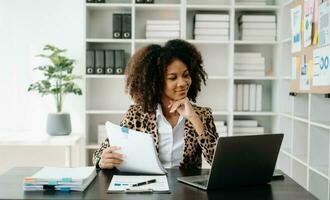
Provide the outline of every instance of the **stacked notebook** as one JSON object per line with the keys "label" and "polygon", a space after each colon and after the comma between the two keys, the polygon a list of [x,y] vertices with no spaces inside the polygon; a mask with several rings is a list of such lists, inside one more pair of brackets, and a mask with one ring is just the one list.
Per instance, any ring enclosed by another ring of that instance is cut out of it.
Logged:
{"label": "stacked notebook", "polygon": [[233,129],[234,135],[238,135],[253,134],[263,134],[264,132],[264,127],[258,125],[258,121],[256,120],[234,120],[234,125]]}
{"label": "stacked notebook", "polygon": [[234,55],[234,75],[237,76],[265,76],[265,58],[260,54],[262,53],[246,53],[236,52]]}
{"label": "stacked notebook", "polygon": [[238,21],[239,27],[241,31],[241,38],[242,40],[263,41],[275,41],[276,37],[276,16],[274,15],[258,15],[244,14],[239,17]]}
{"label": "stacked notebook", "polygon": [[234,87],[235,93],[234,91],[235,97],[235,101],[234,103],[236,112],[237,111],[262,111],[262,85],[260,84],[235,84]]}
{"label": "stacked notebook", "polygon": [[224,121],[215,121],[214,123],[216,127],[217,132],[221,138],[222,137],[227,136],[227,126],[226,126]]}
{"label": "stacked notebook", "polygon": [[195,20],[194,25],[194,39],[199,40],[216,40],[221,41],[228,40],[229,30],[229,15],[227,14],[196,14],[194,20]]}
{"label": "stacked notebook", "polygon": [[96,176],[97,175],[95,167],[85,167],[71,168],[49,167],[44,167],[36,173],[29,177],[25,177],[23,181],[23,190],[28,191],[56,190],[63,191],[84,191]]}
{"label": "stacked notebook", "polygon": [[146,25],[146,38],[149,39],[172,39],[179,38],[180,36],[180,24],[179,20],[147,20]]}
{"label": "stacked notebook", "polygon": [[272,3],[268,0],[236,0],[236,4],[239,5],[258,5],[260,6],[270,4]]}

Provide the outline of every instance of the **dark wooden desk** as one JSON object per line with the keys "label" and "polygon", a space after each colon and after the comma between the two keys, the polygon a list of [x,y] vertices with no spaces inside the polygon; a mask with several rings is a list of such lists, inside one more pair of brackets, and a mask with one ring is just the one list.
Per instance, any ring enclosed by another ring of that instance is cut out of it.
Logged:
{"label": "dark wooden desk", "polygon": [[201,174],[206,174],[208,170],[190,170],[170,169],[168,179],[171,194],[109,194],[106,192],[114,171],[100,171],[97,176],[88,188],[83,192],[54,192],[48,191],[44,192],[40,191],[36,192],[24,192],[22,188],[22,183],[23,177],[29,176],[36,172],[40,168],[23,168],[13,168],[0,177],[0,199],[109,199],[113,200],[118,199],[141,199],[145,200],[158,199],[208,199],[262,199],[295,200],[316,199],[315,197],[287,176],[282,180],[273,181],[269,184],[262,186],[245,187],[222,191],[212,191],[206,192],[184,184],[177,182],[176,178],[180,176],[196,175]]}

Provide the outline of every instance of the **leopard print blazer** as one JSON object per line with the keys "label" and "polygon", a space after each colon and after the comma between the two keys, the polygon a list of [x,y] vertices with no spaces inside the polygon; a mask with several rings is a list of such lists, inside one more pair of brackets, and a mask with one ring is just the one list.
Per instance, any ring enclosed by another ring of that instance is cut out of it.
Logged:
{"label": "leopard print blazer", "polygon": [[[215,128],[213,116],[210,108],[195,106],[197,105],[193,105],[193,108],[198,116],[199,116],[204,126],[204,134],[199,136],[193,127],[192,123],[188,120],[185,120],[184,129],[184,147],[183,160],[180,164],[180,167],[187,168],[201,168],[202,161],[201,158],[201,153],[209,164],[211,165],[218,135]],[[157,152],[159,152],[159,137],[156,120],[156,116],[155,112],[151,113],[147,113],[143,112],[142,107],[137,105],[131,105],[125,116],[119,126],[121,126],[147,133],[152,135]],[[101,155],[104,149],[110,146],[110,143],[108,139],[106,139],[98,150],[94,152],[93,157],[93,162],[98,168],[98,164]]]}

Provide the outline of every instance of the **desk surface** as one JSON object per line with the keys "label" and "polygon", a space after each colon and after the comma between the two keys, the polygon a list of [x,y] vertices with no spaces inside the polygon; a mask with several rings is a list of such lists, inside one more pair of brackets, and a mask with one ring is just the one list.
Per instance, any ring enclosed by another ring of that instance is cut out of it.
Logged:
{"label": "desk surface", "polygon": [[106,193],[108,186],[113,175],[113,171],[100,171],[97,176],[88,188],[83,192],[24,192],[22,189],[22,179],[36,172],[40,168],[13,168],[6,173],[0,176],[0,199],[113,199],[141,199],[145,200],[152,199],[229,199],[252,199],[295,200],[316,199],[315,197],[287,176],[282,180],[273,181],[269,184],[262,186],[245,187],[222,191],[212,191],[206,192],[184,184],[177,182],[176,178],[180,176],[185,176],[202,174],[206,174],[209,170],[190,170],[170,169],[168,178],[171,194],[110,194]]}
{"label": "desk surface", "polygon": [[24,134],[26,135],[21,135],[9,136],[5,135],[0,137],[0,146],[69,146],[76,145],[81,138],[81,135],[77,135],[73,134],[65,136],[53,136],[45,135],[39,136],[29,137],[29,134]]}

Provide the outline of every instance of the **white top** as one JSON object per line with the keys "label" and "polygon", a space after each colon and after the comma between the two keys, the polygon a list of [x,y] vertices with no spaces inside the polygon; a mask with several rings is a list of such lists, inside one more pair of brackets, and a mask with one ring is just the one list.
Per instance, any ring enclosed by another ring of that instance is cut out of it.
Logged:
{"label": "white top", "polygon": [[162,164],[166,168],[179,167],[180,163],[183,159],[184,137],[184,128],[185,118],[181,114],[177,123],[173,129],[170,123],[166,119],[162,111],[161,105],[159,104],[156,111],[156,115],[159,137],[159,158]]}

